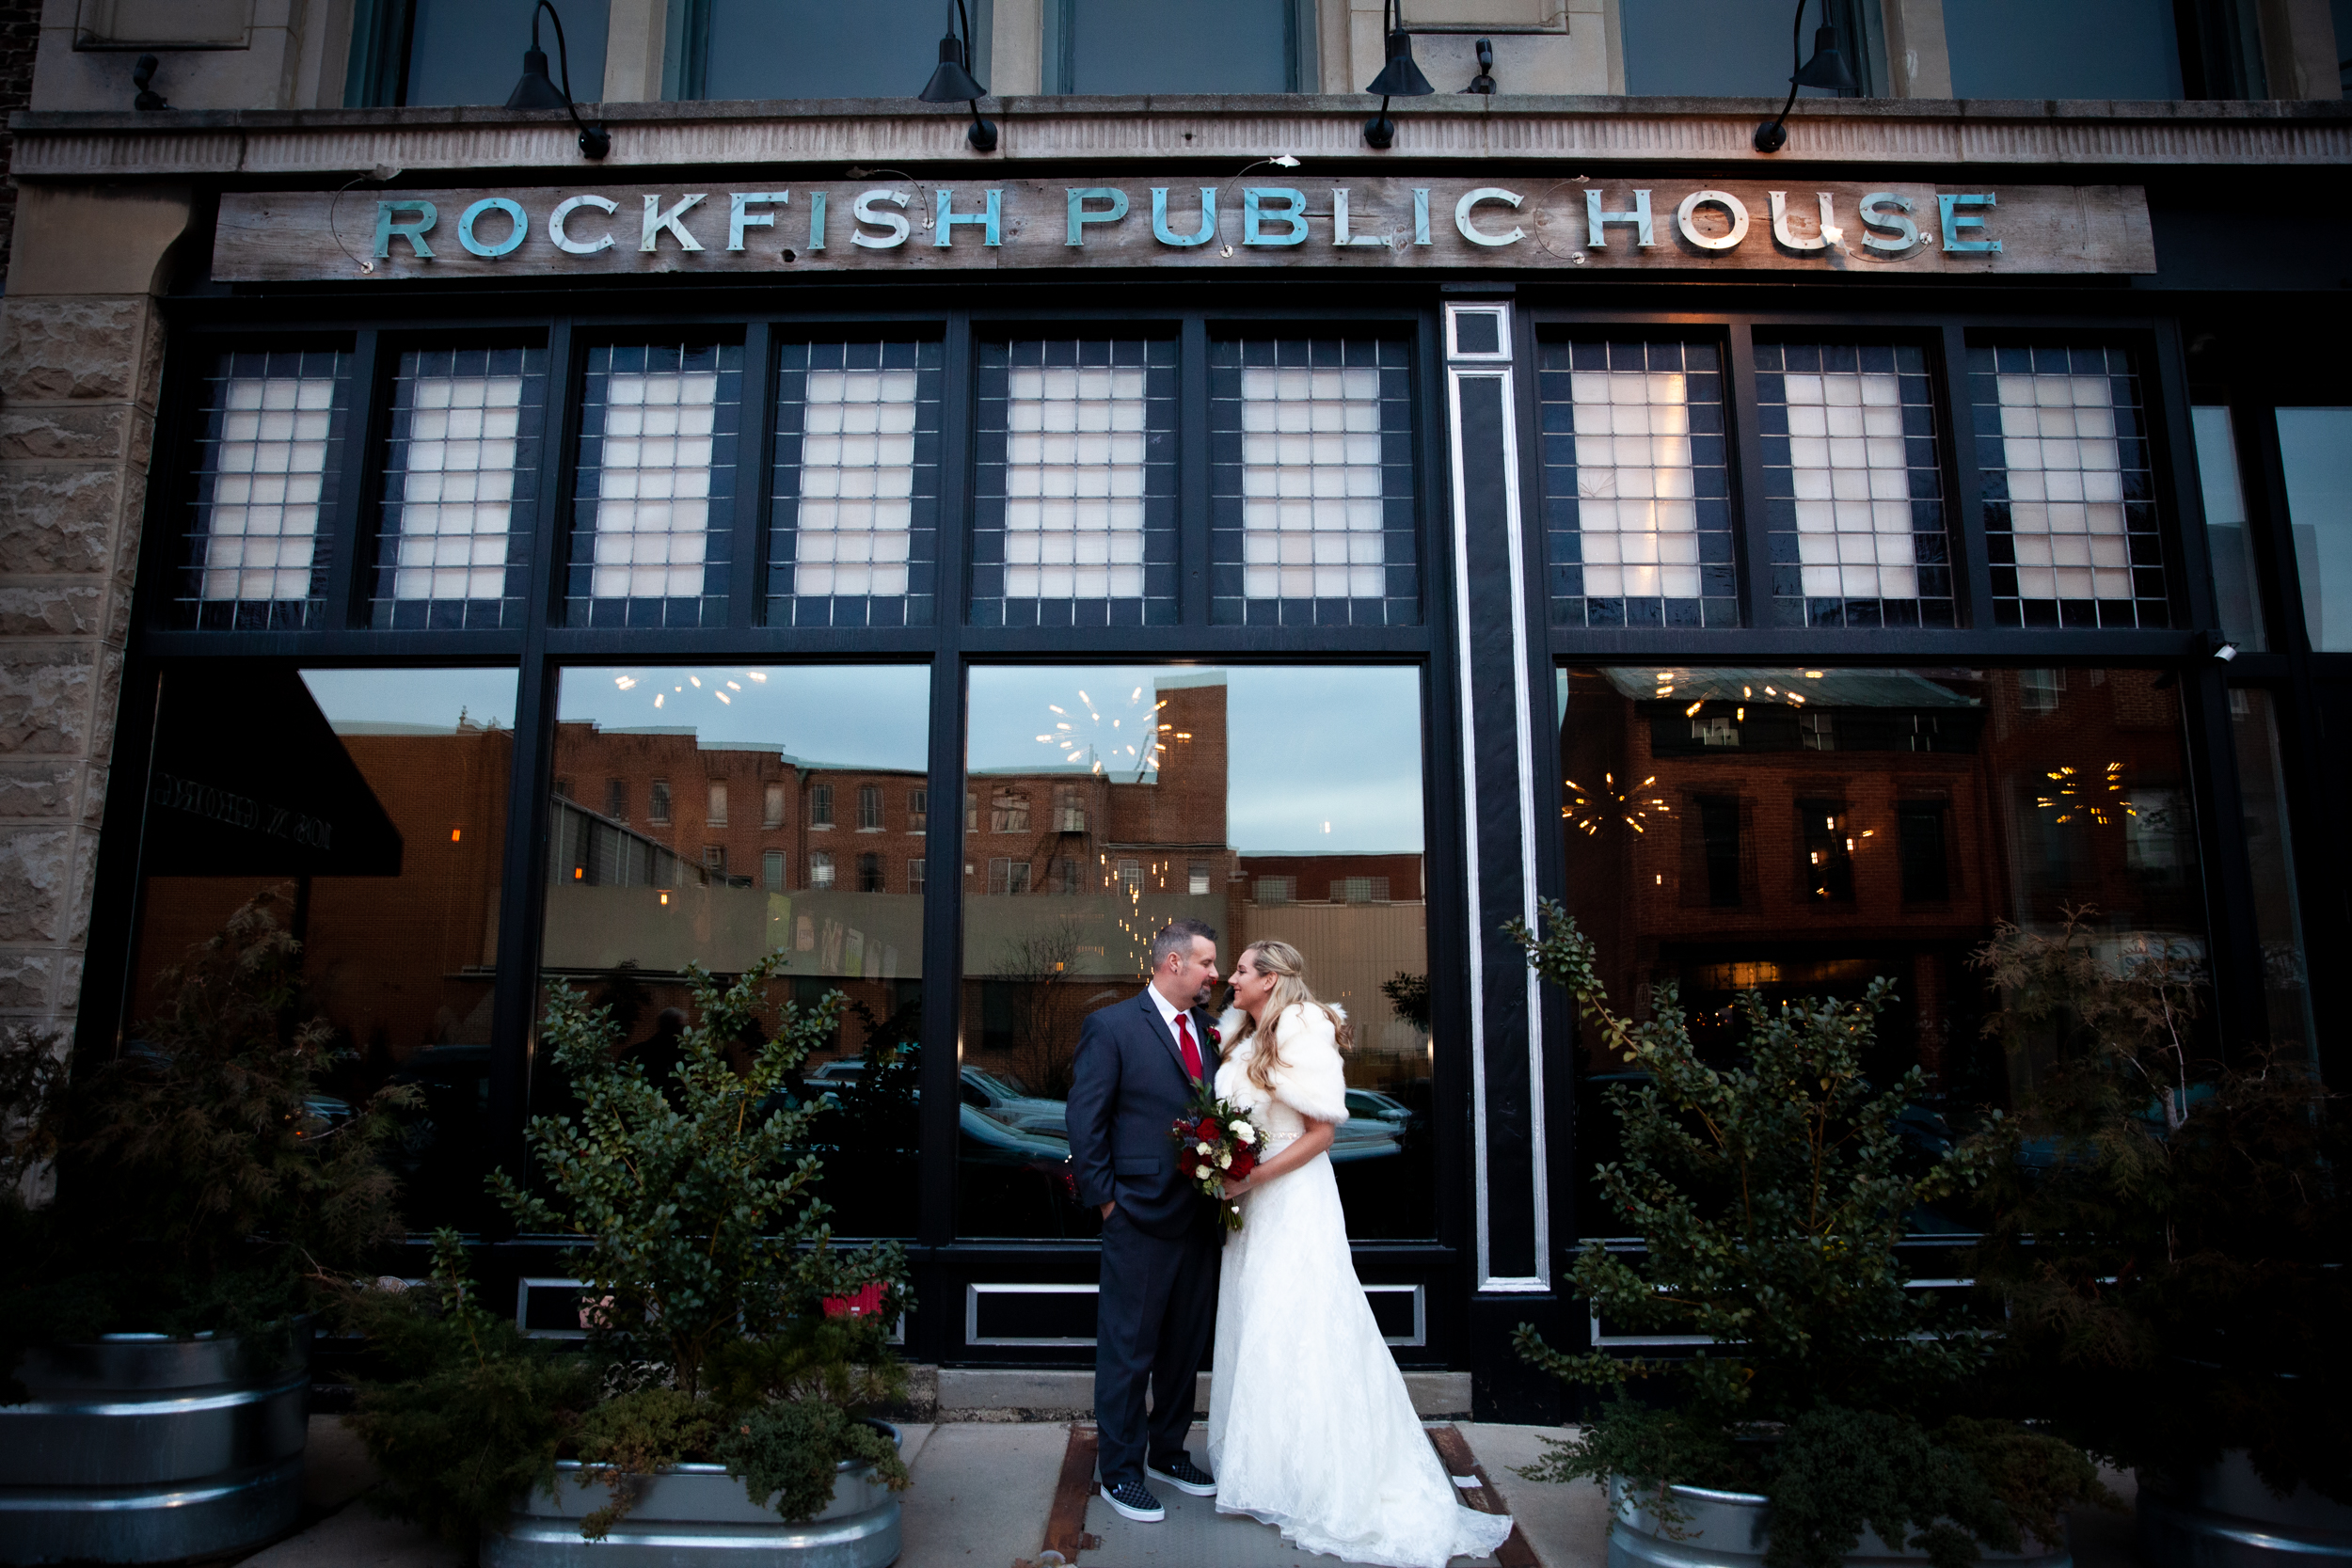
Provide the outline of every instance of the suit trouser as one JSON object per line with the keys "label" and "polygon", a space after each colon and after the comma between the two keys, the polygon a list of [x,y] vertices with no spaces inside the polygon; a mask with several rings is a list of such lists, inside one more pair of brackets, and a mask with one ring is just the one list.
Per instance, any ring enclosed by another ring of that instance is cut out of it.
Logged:
{"label": "suit trouser", "polygon": [[[1116,1209],[1103,1227],[1094,1402],[1099,1433],[1098,1469],[1104,1485],[1143,1481],[1147,1457],[1156,1465],[1183,1456],[1194,1409],[1197,1379],[1213,1332],[1222,1238],[1209,1215],[1177,1238],[1156,1237],[1135,1227],[1123,1209]],[[1144,1408],[1147,1379],[1152,1391],[1152,1409],[1147,1433]]]}

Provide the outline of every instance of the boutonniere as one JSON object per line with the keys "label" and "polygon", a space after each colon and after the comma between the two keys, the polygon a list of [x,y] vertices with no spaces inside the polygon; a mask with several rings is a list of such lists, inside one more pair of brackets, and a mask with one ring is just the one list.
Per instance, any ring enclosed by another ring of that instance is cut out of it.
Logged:
{"label": "boutonniere", "polygon": [[1208,1041],[1213,1048],[1221,1046],[1221,1032],[1215,1022],[1204,1022],[1203,1027]]}

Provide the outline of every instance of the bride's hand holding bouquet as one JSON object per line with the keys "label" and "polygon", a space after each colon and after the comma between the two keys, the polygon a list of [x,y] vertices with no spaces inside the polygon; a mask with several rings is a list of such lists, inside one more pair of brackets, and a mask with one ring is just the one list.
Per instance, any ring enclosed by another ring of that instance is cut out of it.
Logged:
{"label": "bride's hand holding bouquet", "polygon": [[1232,1201],[1247,1189],[1248,1180],[1257,1164],[1260,1134],[1257,1128],[1240,1109],[1216,1097],[1212,1088],[1203,1085],[1186,1114],[1172,1124],[1171,1135],[1179,1145],[1179,1168],[1202,1195],[1218,1203],[1222,1223],[1228,1232],[1241,1229],[1243,1222],[1238,1205]]}

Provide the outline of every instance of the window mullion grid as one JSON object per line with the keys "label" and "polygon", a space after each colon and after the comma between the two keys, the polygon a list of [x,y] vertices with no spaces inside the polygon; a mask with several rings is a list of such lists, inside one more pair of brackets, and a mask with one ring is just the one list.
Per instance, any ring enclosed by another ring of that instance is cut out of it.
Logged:
{"label": "window mullion grid", "polygon": [[492,1164],[521,1169],[523,1123],[528,1101],[530,1053],[538,990],[537,972],[544,915],[543,840],[547,832],[558,672],[547,655],[551,618],[561,612],[564,522],[569,515],[569,461],[578,434],[576,339],[567,318],[549,324],[547,356],[548,413],[543,417],[523,648],[519,670],[500,905],[488,1115]]}
{"label": "window mullion grid", "polygon": [[1968,346],[1965,327],[1951,324],[1942,329],[1939,350],[1944,419],[1948,432],[1945,476],[1950,501],[1947,509],[1947,547],[1957,552],[1959,601],[1955,617],[1960,629],[1993,627],[1994,624],[1987,536],[1982,523],[1980,477],[1977,457],[1977,436],[1968,376]]}
{"label": "window mullion grid", "polygon": [[1739,596],[1741,627],[1754,631],[1773,626],[1769,503],[1767,499],[1761,433],[1756,395],[1756,363],[1752,325],[1744,319],[1726,323],[1726,401],[1729,406],[1734,463],[1737,473]]}
{"label": "window mullion grid", "polygon": [[1179,454],[1179,625],[1203,626],[1209,620],[1211,587],[1209,350],[1206,321],[1199,315],[1187,315],[1180,328],[1178,439]]}
{"label": "window mullion grid", "polygon": [[762,548],[763,518],[769,500],[775,434],[774,398],[776,379],[770,322],[755,320],[746,325],[743,346],[743,388],[738,446],[738,474],[733,518],[727,626],[744,629],[760,624],[766,578]]}
{"label": "window mullion grid", "polygon": [[326,629],[342,630],[354,626],[358,595],[364,593],[364,574],[359,558],[363,520],[370,511],[366,501],[380,443],[377,437],[388,421],[379,367],[380,331],[364,327],[358,334],[343,393],[348,400],[336,498],[331,515],[320,517],[314,547],[326,550],[327,568],[321,619]]}

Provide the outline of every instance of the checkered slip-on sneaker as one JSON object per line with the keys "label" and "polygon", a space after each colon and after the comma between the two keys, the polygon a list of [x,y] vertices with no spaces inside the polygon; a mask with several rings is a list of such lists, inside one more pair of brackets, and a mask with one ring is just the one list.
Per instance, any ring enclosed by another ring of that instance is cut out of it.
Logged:
{"label": "checkered slip-on sneaker", "polygon": [[1118,1513],[1131,1521],[1146,1523],[1159,1522],[1165,1519],[1165,1509],[1158,1499],[1138,1481],[1125,1481],[1114,1487],[1106,1483],[1101,1487],[1101,1496]]}
{"label": "checkered slip-on sneaker", "polygon": [[1199,1497],[1214,1497],[1217,1487],[1213,1477],[1191,1461],[1188,1455],[1182,1455],[1170,1462],[1147,1465],[1147,1473],[1153,1478],[1163,1481],[1188,1495]]}

